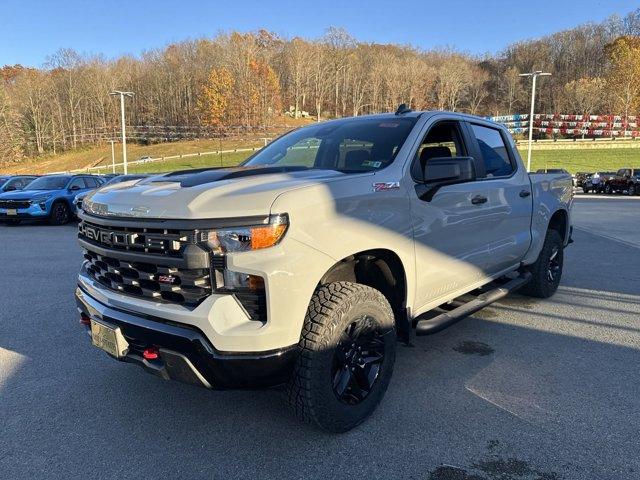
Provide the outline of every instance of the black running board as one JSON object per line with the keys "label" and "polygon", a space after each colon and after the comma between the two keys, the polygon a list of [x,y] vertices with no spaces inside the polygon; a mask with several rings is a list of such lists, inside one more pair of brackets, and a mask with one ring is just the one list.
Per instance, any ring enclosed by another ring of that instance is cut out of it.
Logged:
{"label": "black running board", "polygon": [[420,320],[417,323],[415,332],[417,336],[421,336],[436,333],[450,326],[460,320],[480,310],[490,304],[506,296],[526,284],[531,280],[531,273],[527,272],[523,272],[519,276],[496,288],[481,294],[472,300],[450,311],[440,314],[433,318]]}

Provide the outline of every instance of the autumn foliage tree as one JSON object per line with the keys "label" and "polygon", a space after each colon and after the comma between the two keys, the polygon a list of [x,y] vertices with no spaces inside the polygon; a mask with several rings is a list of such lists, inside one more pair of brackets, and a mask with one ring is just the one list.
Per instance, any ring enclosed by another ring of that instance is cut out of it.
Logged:
{"label": "autumn foliage tree", "polygon": [[225,67],[212,69],[206,82],[202,89],[198,102],[198,108],[201,114],[202,122],[207,125],[218,127],[222,126],[230,115],[229,107],[232,105],[235,82],[232,75]]}
{"label": "autumn foliage tree", "polygon": [[609,72],[608,79],[609,91],[612,97],[614,109],[622,113],[626,116],[632,113],[636,113],[640,108],[640,37],[636,36],[622,36],[606,46],[605,50],[611,65]]}

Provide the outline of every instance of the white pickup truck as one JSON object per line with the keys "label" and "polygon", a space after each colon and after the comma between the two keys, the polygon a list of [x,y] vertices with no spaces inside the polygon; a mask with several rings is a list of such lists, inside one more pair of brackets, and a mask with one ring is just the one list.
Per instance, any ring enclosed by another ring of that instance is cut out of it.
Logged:
{"label": "white pickup truck", "polygon": [[236,168],[181,171],[101,188],[84,199],[78,238],[85,257],[75,294],[82,322],[95,345],[118,360],[138,364],[155,375],[215,389],[285,386],[289,402],[300,417],[334,433],[349,430],[366,419],[382,399],[392,376],[397,343],[411,341],[411,336],[436,332],[516,289],[525,294],[544,298],[553,295],[561,279],[564,247],[571,241],[572,181],[567,174],[528,175],[506,128],[478,117],[446,112],[415,112],[402,107],[395,113],[341,119],[304,127],[280,137]]}

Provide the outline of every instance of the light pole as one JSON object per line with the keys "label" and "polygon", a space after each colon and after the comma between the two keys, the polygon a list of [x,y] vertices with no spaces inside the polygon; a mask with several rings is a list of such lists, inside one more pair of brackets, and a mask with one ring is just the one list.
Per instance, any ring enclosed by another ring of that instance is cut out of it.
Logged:
{"label": "light pole", "polygon": [[528,152],[527,161],[527,171],[530,173],[531,169],[532,136],[533,132],[534,110],[535,103],[536,81],[538,76],[550,76],[552,73],[547,73],[540,71],[532,71],[534,72],[518,74],[522,77],[532,77],[532,85],[531,106],[529,120]]}
{"label": "light pole", "polygon": [[133,97],[134,93],[132,92],[117,91],[113,91],[108,94],[114,96],[119,95],[120,97],[121,114],[122,134],[123,161],[123,167],[125,176],[127,173],[127,161],[126,144],[125,121],[125,105],[124,100],[125,96],[128,97]]}
{"label": "light pole", "polygon": [[112,171],[115,175],[115,157],[114,144],[114,140],[110,140],[111,146],[111,151],[112,167]]}

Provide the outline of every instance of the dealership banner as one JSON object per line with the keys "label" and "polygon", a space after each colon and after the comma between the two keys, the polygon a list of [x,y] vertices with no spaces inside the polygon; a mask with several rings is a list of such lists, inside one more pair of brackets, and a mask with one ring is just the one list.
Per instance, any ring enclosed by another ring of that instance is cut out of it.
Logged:
{"label": "dealership banner", "polygon": [[[640,137],[640,130],[638,126],[638,116],[597,115],[553,114],[535,114],[533,118],[533,131],[537,133],[544,133],[550,135],[565,135],[570,136],[581,135],[597,137]],[[505,125],[512,134],[524,134],[528,132],[530,115],[526,114],[515,114],[511,115],[485,117],[495,122]]]}

